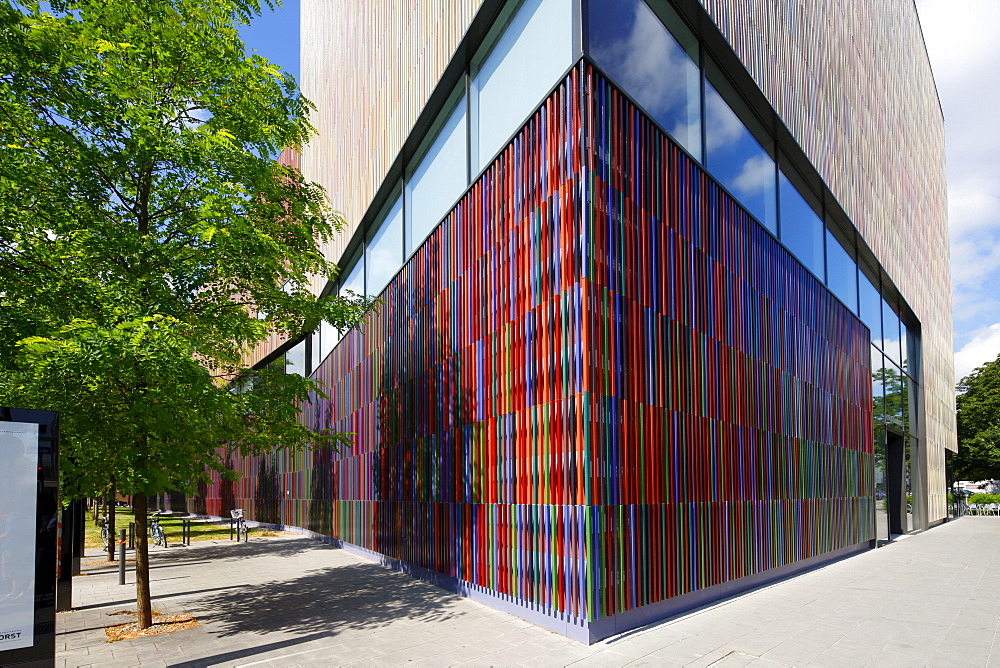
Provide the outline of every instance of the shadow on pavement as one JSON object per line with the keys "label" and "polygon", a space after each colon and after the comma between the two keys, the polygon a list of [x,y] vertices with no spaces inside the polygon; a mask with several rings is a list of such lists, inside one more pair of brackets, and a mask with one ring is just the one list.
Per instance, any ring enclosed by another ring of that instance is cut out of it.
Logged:
{"label": "shadow on pavement", "polygon": [[336,549],[324,543],[305,537],[260,539],[246,543],[239,543],[227,541],[216,544],[200,544],[196,542],[188,547],[179,546],[165,550],[150,551],[150,559],[152,564],[183,563],[189,560],[207,561],[224,560],[228,562],[264,556],[283,557],[297,555],[310,550],[323,550]]}
{"label": "shadow on pavement", "polygon": [[[150,598],[153,601],[170,598],[196,595],[208,592],[220,591],[240,588],[245,589],[245,587],[238,585],[229,585],[231,586],[220,587],[209,589],[203,589],[185,592],[179,592],[163,594],[152,594]],[[133,596],[126,599],[81,606],[76,606],[72,609],[74,612],[115,606],[130,605],[134,607],[136,598]],[[155,579],[151,584],[151,588],[155,593]],[[134,583],[129,587],[129,591],[134,591]]]}
{"label": "shadow on pavement", "polygon": [[223,636],[245,633],[263,634],[276,631],[306,633],[324,632],[327,636],[352,629],[373,630],[402,619],[437,622],[455,618],[460,615],[447,609],[453,597],[443,591],[378,565],[365,563],[344,565],[313,570],[300,577],[243,587],[236,591],[227,591],[198,600],[200,618],[214,625]]}
{"label": "shadow on pavement", "polygon": [[221,664],[227,664],[234,661],[285,648],[323,638],[329,637],[329,633],[318,633],[266,644],[246,649],[233,651],[179,663],[168,664],[170,668],[202,668],[206,666]]}

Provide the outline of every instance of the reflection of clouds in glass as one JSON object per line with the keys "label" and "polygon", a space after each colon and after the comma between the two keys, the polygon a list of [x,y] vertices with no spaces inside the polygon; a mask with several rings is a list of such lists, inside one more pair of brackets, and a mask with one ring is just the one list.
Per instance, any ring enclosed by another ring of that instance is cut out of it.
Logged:
{"label": "reflection of clouds in glass", "polygon": [[673,127],[667,129],[677,138],[686,138],[684,144],[696,154],[696,158],[702,159],[696,147],[700,142],[701,128],[700,99],[696,96],[690,96],[687,102],[684,116],[677,121]]}
{"label": "reflection of clouds in glass", "polygon": [[882,349],[885,354],[895,362],[898,362],[900,355],[900,338],[894,338],[890,339],[882,339]]}
{"label": "reflection of clouds in glass", "polygon": [[706,124],[708,129],[707,136],[707,150],[709,154],[716,150],[730,147],[737,143],[747,131],[739,119],[717,92],[709,86],[706,86]]}
{"label": "reflection of clouds in glass", "polygon": [[[669,128],[683,143],[690,144],[688,139],[700,135],[697,97],[688,93],[697,80],[697,71],[694,64],[656,16],[644,2],[638,1],[632,5],[631,18],[624,18],[627,23],[620,31],[609,25],[599,32],[593,44],[594,57],[618,82],[630,94],[657,120]],[[671,127],[668,119],[675,115],[682,117]],[[619,9],[620,14],[625,14],[628,9]]]}
{"label": "reflection of clouds in glass", "polygon": [[733,186],[739,195],[750,196],[768,192],[774,187],[775,173],[774,163],[765,153],[749,158],[744,164],[740,173],[733,182]]}
{"label": "reflection of clouds in glass", "polygon": [[379,239],[374,246],[370,247],[368,253],[368,295],[377,295],[385,286],[400,267],[402,262],[401,251],[402,239],[395,229],[390,229],[388,234]]}

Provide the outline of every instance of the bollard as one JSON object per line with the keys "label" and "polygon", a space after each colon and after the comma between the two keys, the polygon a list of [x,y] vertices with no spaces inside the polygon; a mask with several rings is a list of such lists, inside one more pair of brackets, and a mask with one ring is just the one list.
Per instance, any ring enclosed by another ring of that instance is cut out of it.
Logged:
{"label": "bollard", "polygon": [[118,552],[119,554],[119,585],[125,585],[125,575],[126,559],[125,555],[126,547],[126,531],[123,527],[120,531],[119,548]]}
{"label": "bollard", "polygon": [[134,536],[135,523],[130,521],[129,526],[128,549],[133,550],[135,549]]}

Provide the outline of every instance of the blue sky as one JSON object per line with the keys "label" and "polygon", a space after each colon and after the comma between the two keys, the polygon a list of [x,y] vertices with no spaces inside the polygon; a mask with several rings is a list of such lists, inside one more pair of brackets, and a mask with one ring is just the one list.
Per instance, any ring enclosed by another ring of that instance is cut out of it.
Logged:
{"label": "blue sky", "polygon": [[294,76],[298,81],[299,77],[299,0],[283,0],[282,5],[271,11],[265,7],[261,17],[254,20],[250,26],[241,27],[240,34],[247,47],[255,51]]}
{"label": "blue sky", "polygon": [[[956,380],[1000,354],[1000,114],[1000,87],[996,83],[996,72],[1000,67],[1000,2],[996,0],[917,0],[917,5],[946,120],[948,164],[956,366]],[[283,6],[267,11],[241,32],[246,44],[299,79],[299,0],[284,0]]]}

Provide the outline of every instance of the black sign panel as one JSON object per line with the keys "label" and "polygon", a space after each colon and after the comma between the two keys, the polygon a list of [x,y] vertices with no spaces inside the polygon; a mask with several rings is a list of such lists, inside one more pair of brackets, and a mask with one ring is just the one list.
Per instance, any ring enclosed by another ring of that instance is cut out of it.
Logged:
{"label": "black sign panel", "polygon": [[58,521],[58,412],[0,407],[0,665],[55,665],[56,560]]}

